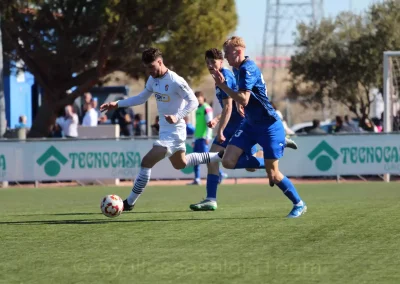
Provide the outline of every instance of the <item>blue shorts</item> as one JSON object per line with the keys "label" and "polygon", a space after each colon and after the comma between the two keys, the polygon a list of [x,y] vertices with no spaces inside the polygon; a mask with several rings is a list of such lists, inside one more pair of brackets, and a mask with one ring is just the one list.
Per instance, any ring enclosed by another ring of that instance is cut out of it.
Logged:
{"label": "blue shorts", "polygon": [[240,148],[244,151],[252,147],[258,143],[263,149],[264,155],[264,159],[279,159],[283,156],[285,144],[285,131],[282,123],[279,119],[271,124],[259,125],[250,125],[249,123],[245,122],[241,125],[232,137],[228,144],[234,145]]}
{"label": "blue shorts", "polygon": [[[226,139],[223,143],[219,143],[217,140],[217,136],[212,143],[220,146],[224,148],[226,148],[233,135],[234,135],[237,129],[227,128],[226,128],[223,133]],[[244,149],[243,148],[244,153],[251,155],[254,155],[257,151],[257,147],[254,145],[248,148]]]}
{"label": "blue shorts", "polygon": [[205,139],[200,138],[195,140],[194,145],[193,152],[200,153],[204,152],[208,152],[209,151],[208,146]]}

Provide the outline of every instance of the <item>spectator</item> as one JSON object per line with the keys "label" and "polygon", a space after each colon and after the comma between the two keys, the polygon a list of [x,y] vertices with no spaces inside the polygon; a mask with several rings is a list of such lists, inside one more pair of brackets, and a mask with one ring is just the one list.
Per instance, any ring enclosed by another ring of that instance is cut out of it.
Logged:
{"label": "spectator", "polygon": [[320,128],[320,120],[316,119],[314,119],[313,122],[313,127],[310,129],[309,129],[307,133],[312,135],[316,135],[327,134],[327,132]]}
{"label": "spectator", "polygon": [[[210,151],[208,146],[211,142],[212,136],[212,129],[206,125],[213,119],[213,111],[210,105],[206,101],[203,92],[198,91],[194,93],[198,100],[199,105],[196,111],[196,123],[194,135],[193,152],[201,153]],[[189,185],[201,185],[200,172],[200,166],[197,164],[194,168],[194,181]]]}
{"label": "spectator", "polygon": [[134,113],[132,109],[128,107],[129,108],[119,108],[114,111],[111,118],[111,123],[114,124],[118,123],[120,126],[120,135],[130,137],[128,136],[132,136],[133,132],[133,126],[132,122],[134,117]]}
{"label": "spectator", "polygon": [[400,110],[399,110],[393,120],[393,131],[400,131]]}
{"label": "spectator", "polygon": [[15,125],[15,128],[18,129],[23,128],[27,128],[27,117],[24,115],[19,116],[19,120],[18,118],[19,123]]}
{"label": "spectator", "polygon": [[159,120],[159,116],[157,115],[155,119],[155,123],[152,125],[151,126],[152,132],[152,136],[158,136],[159,134],[159,127],[160,129]]}
{"label": "spectator", "polygon": [[102,115],[98,107],[98,98],[96,97],[95,96],[92,100],[93,107],[96,111],[98,115],[99,120],[99,122]]}
{"label": "spectator", "polygon": [[108,118],[107,119],[107,115],[101,113],[101,112],[98,107],[98,99],[99,98],[95,97],[93,99],[93,107],[96,111],[98,115],[98,124],[104,123],[106,122]]}
{"label": "spectator", "polygon": [[98,114],[95,108],[94,100],[93,100],[88,104],[87,105],[87,110],[85,114],[82,122],[82,126],[97,126],[98,124]]}
{"label": "spectator", "polygon": [[[63,137],[63,133],[61,127],[58,122],[65,116],[65,107],[58,112],[57,118],[55,122],[50,128],[51,130],[50,137],[55,138],[61,138]],[[74,106],[73,109],[75,110]]]}
{"label": "spectator", "polygon": [[81,109],[80,114],[79,121],[82,125],[83,119],[84,117],[88,108],[88,106],[91,102],[92,101],[92,97],[91,93],[87,92],[83,95],[84,99],[82,106],[81,104]]}
{"label": "spectator", "polygon": [[55,124],[51,125],[50,129],[50,133],[49,138],[62,138],[63,136],[62,130],[59,124],[58,123],[59,118],[57,119]]}
{"label": "spectator", "polygon": [[186,125],[186,130],[187,136],[193,136],[195,131],[195,127],[189,122],[189,117],[188,116],[184,117],[184,118]]}
{"label": "spectator", "polygon": [[136,114],[135,116],[134,114],[134,119],[133,123],[134,133],[135,136],[142,136],[146,135],[146,121],[142,119],[142,115],[140,114]]}
{"label": "spectator", "polygon": [[383,126],[380,119],[376,117],[373,117],[375,118],[371,118],[373,119],[371,120],[373,124],[374,124],[376,128],[376,132],[380,133],[381,131],[382,133],[383,127]]}
{"label": "spectator", "polygon": [[74,114],[75,112],[78,116],[80,120],[80,124],[82,121],[83,117],[82,113],[82,109],[81,105],[80,105],[75,101],[73,104],[73,108]]}
{"label": "spectator", "polygon": [[344,121],[343,130],[347,132],[359,132],[359,128],[357,126],[353,121],[348,115],[345,115],[344,117]]}
{"label": "spectator", "polygon": [[79,120],[78,115],[74,113],[73,108],[70,104],[65,107],[65,116],[61,117],[59,117],[56,121],[56,122],[60,127],[65,137],[70,138],[77,138],[78,136],[78,126]]}
{"label": "spectator", "polygon": [[376,132],[378,131],[376,127],[369,118],[366,118],[360,121],[360,126],[364,131],[371,132]]}
{"label": "spectator", "polygon": [[[396,115],[394,116],[393,117],[392,127],[392,131],[400,131],[400,110],[398,110]],[[382,112],[381,115],[380,124],[382,127],[382,132],[384,132],[385,131],[384,126],[384,112]]]}
{"label": "spectator", "polygon": [[344,125],[344,121],[342,116],[336,116],[335,121],[336,119],[336,123],[333,129],[333,133],[342,133],[349,132],[345,130],[349,128],[346,128]]}

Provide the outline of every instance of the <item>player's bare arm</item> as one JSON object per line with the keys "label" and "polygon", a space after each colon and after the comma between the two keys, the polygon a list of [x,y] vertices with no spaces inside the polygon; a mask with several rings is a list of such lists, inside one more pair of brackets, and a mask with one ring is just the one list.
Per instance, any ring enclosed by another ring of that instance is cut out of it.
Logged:
{"label": "player's bare arm", "polygon": [[221,117],[217,133],[219,143],[223,143],[226,139],[223,133],[230,119],[232,111],[232,100],[231,98],[227,98],[223,100],[223,108],[222,110]]}
{"label": "player's bare arm", "polygon": [[100,107],[100,111],[106,111],[119,108],[120,107],[127,107],[139,105],[144,103],[148,100],[152,93],[148,89],[144,89],[141,93],[136,96],[131,97],[126,99],[113,102],[106,103],[101,105]]}
{"label": "player's bare arm", "polygon": [[212,129],[214,129],[216,125],[220,122],[221,114],[218,115],[211,120],[211,121],[207,123],[207,126]]}
{"label": "player's bare arm", "polygon": [[116,100],[115,102],[111,102],[103,104],[100,106],[100,110],[101,112],[110,110],[117,109],[118,107],[118,103]]}
{"label": "player's bare arm", "polygon": [[228,87],[225,83],[225,79],[222,73],[218,70],[212,70],[210,72],[215,81],[216,85],[233,99],[241,105],[246,106],[248,103],[250,96],[250,91],[248,90],[243,90],[235,91]]}
{"label": "player's bare arm", "polygon": [[244,106],[239,103],[235,101],[236,107],[239,114],[243,117],[245,117]]}

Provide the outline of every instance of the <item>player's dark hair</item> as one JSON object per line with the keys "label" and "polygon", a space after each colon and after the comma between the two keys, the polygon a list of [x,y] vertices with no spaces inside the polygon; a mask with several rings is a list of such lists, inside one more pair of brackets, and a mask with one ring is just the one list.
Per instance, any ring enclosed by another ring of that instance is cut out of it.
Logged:
{"label": "player's dark hair", "polygon": [[149,48],[144,51],[143,50],[142,57],[142,62],[145,64],[150,64],[159,58],[162,58],[162,53],[159,49],[155,48]]}
{"label": "player's dark hair", "polygon": [[205,53],[205,59],[224,60],[222,59],[224,59],[222,51],[216,48],[210,48],[212,49],[208,49]]}

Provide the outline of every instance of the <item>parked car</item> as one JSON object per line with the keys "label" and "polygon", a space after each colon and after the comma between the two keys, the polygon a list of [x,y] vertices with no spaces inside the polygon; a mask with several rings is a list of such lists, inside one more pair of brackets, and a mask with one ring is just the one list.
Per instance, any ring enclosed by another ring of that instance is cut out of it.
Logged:
{"label": "parked car", "polygon": [[[296,133],[294,134],[307,134],[309,130],[313,127],[313,125],[312,121],[308,122],[305,122],[296,124],[291,127],[292,131]],[[321,121],[320,124],[320,128],[327,132],[327,133],[331,133],[332,132],[332,128],[335,124],[336,123],[331,121],[333,120],[328,119],[330,120]]]}
{"label": "parked car", "polygon": [[[305,122],[293,125],[291,128],[295,133],[296,134],[307,134],[310,129],[311,129],[313,125],[312,121],[308,122]],[[320,128],[324,130],[324,131],[328,133],[332,133],[335,125],[337,123],[333,120],[329,119],[328,120],[322,121],[320,123]],[[359,124],[359,120],[357,119],[353,119],[353,122],[358,126]]]}

